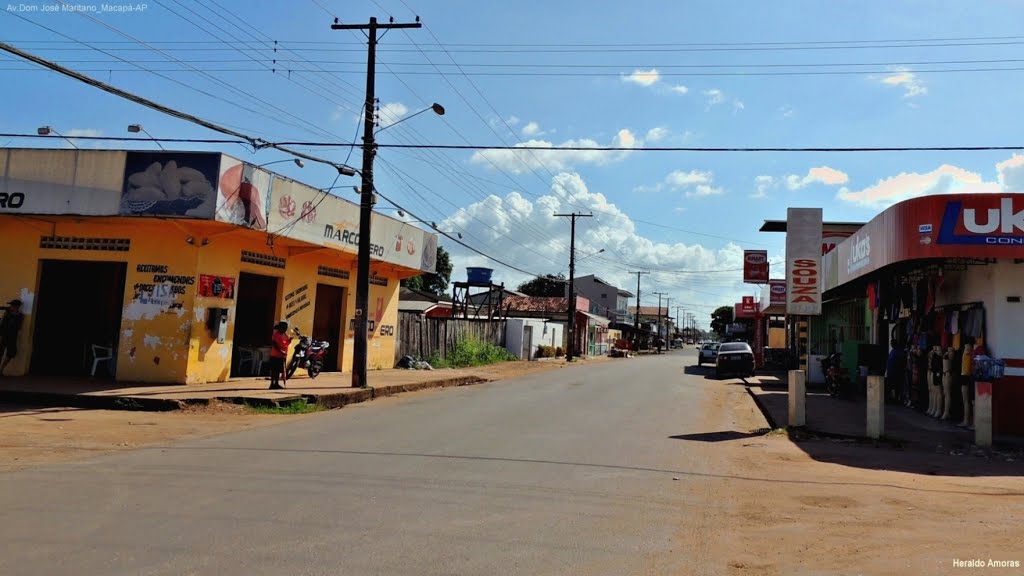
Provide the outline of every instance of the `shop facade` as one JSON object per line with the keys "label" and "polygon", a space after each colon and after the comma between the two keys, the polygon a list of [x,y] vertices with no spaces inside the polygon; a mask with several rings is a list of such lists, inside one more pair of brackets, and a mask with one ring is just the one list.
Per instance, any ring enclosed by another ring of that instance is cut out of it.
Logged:
{"label": "shop facade", "polygon": [[[325,370],[350,371],[352,360],[359,205],[219,153],[76,150],[1,149],[0,160],[0,237],[9,251],[0,280],[0,298],[23,300],[25,317],[19,341],[19,353],[8,369],[8,374],[71,377],[92,375],[136,382],[196,384],[264,373],[271,326],[279,320],[331,344]],[[369,367],[389,368],[393,366],[400,280],[433,270],[438,238],[414,226],[374,213],[372,231]]]}
{"label": "shop facade", "polygon": [[[973,387],[970,365],[980,352],[1005,362],[1005,375],[992,382],[993,428],[998,433],[1024,434],[1024,340],[1020,336],[1024,323],[1024,193],[936,195],[908,200],[888,208],[822,258],[824,297],[821,316],[811,320],[811,357],[837,350],[843,353],[845,371],[855,377],[867,372],[883,373],[893,339],[902,358],[903,380],[910,379],[910,387],[904,391],[890,390],[894,395],[907,393],[909,401],[924,410],[931,408],[932,382],[941,383],[950,374],[939,417],[959,422],[970,409]],[[932,371],[939,375],[930,381]]]}

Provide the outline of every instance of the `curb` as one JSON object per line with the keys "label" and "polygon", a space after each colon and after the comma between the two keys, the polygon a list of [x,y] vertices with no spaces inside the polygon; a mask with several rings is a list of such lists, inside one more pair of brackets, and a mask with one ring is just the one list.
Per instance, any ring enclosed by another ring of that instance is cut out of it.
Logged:
{"label": "curb", "polygon": [[279,398],[256,398],[236,395],[186,399],[159,399],[129,396],[104,396],[8,390],[0,390],[0,402],[38,406],[114,410],[145,411],[163,412],[179,410],[187,406],[208,405],[214,400],[234,404],[246,404],[269,407],[281,406],[302,399],[327,409],[339,408],[349,404],[360,403],[383,397],[432,388],[456,387],[482,383],[491,381],[479,376],[463,376],[415,383],[394,385],[375,388],[370,387],[353,392],[318,394],[297,394]]}
{"label": "curb", "polygon": [[748,385],[744,387],[766,420],[770,428],[774,430],[779,427],[765,405],[751,389],[751,386]]}

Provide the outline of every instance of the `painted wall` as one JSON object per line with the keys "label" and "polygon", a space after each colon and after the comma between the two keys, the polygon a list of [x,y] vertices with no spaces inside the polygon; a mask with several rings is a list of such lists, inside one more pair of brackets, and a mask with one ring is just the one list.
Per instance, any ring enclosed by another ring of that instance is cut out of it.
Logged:
{"label": "painted wall", "polygon": [[[564,346],[564,323],[546,322],[540,319],[516,318],[509,318],[506,322],[506,349],[517,357],[523,360],[530,360],[536,356],[537,349],[540,345],[559,347]],[[528,358],[523,356],[523,340],[526,326],[532,326],[532,341]]]}

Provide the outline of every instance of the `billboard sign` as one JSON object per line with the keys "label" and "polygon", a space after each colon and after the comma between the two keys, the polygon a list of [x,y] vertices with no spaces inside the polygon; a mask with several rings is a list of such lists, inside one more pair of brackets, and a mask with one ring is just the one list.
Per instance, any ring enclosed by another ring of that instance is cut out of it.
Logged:
{"label": "billboard sign", "polygon": [[120,208],[120,214],[127,215],[178,217],[213,219],[217,201],[217,187],[221,157],[219,153],[129,151],[126,156]]}
{"label": "billboard sign", "polygon": [[224,155],[220,168],[220,176],[216,198],[216,219],[219,221],[247,227],[257,230],[266,230],[267,209],[273,177],[271,173],[251,164],[245,163]]}
{"label": "billboard sign", "polygon": [[822,298],[822,210],[818,208],[789,208],[787,212],[786,256],[786,272],[787,291],[786,296],[786,313],[793,315],[820,315]]}
{"label": "billboard sign", "polygon": [[769,278],[769,269],[768,254],[766,250],[744,250],[743,279],[743,283],[763,284],[767,282]]}
{"label": "billboard sign", "polygon": [[109,151],[21,149],[0,150],[0,213],[30,215],[60,215],[112,216],[118,214],[126,152]]}
{"label": "billboard sign", "polygon": [[[356,254],[359,241],[359,205],[283,177],[276,177],[271,190],[267,225],[269,230],[278,231],[288,237]],[[374,213],[371,222],[371,259],[432,273],[436,268],[437,236],[405,222]]]}
{"label": "billboard sign", "polygon": [[233,299],[235,291],[235,278],[231,277],[215,275],[199,274],[198,295],[202,297],[207,297],[229,299]]}
{"label": "billboard sign", "polygon": [[915,198],[893,205],[877,216],[856,233],[839,244],[836,250],[838,271],[833,270],[825,286],[830,289],[894,263],[918,259],[963,258],[1024,258],[1024,193],[978,193],[937,195]]}
{"label": "billboard sign", "polygon": [[769,290],[770,294],[769,299],[769,304],[772,306],[782,306],[786,305],[786,280],[771,280],[769,283]]}

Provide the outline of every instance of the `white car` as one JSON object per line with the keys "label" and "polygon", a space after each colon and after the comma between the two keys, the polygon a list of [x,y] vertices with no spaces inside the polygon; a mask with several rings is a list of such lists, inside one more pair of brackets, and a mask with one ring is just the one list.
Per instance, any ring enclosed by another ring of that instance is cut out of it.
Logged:
{"label": "white car", "polygon": [[702,365],[705,363],[716,364],[718,349],[721,343],[713,342],[707,342],[700,347],[698,358],[698,366]]}

